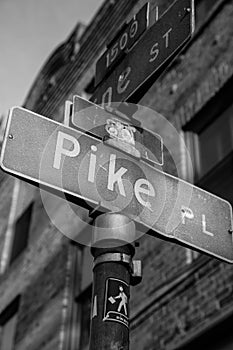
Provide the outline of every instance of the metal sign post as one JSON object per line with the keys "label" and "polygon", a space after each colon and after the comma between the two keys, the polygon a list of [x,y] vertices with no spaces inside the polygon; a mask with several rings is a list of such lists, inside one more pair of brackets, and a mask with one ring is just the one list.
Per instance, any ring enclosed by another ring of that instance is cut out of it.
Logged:
{"label": "metal sign post", "polygon": [[[159,76],[161,71],[175,56],[178,50],[183,47],[194,31],[194,0],[182,0],[176,2],[164,16],[164,20],[158,22],[147,31],[144,36],[134,47],[120,64],[116,68],[109,77],[102,82],[90,100],[105,107],[106,102],[110,108],[113,102],[128,101],[137,102],[145,92],[151,85],[152,80]],[[117,263],[109,262],[105,262],[99,267],[94,265],[94,269],[93,296],[92,300],[93,310],[97,309],[99,304],[100,312],[103,312],[104,306],[104,319],[97,315],[92,316],[91,329],[90,350],[104,349],[129,350],[129,337],[126,328],[128,324],[128,320],[126,320],[127,324],[117,324],[115,320],[110,321],[113,311],[108,303],[112,301],[113,305],[116,302],[116,296],[111,294],[108,289],[110,284],[115,283],[116,289],[120,288],[117,297],[122,300],[127,300],[127,291],[125,294],[125,289],[129,291],[128,281],[129,277],[129,273],[126,268],[122,272],[117,269]],[[96,83],[99,84],[104,74],[103,63],[105,59],[109,66],[109,51],[107,51],[97,63],[96,78]],[[118,43],[116,43],[113,53],[116,57],[118,48]],[[126,273],[126,282],[122,284],[121,276]],[[105,290],[105,300],[103,304],[104,283],[106,283]],[[115,282],[113,282],[113,277],[117,271],[117,277]],[[114,230],[114,221],[110,226],[110,230]],[[96,233],[94,230],[94,236],[97,240]],[[123,314],[118,317],[124,319]],[[97,294],[100,300],[98,305]],[[95,262],[97,257],[94,252]],[[105,318],[109,315],[109,321]],[[99,291],[97,292],[97,286],[99,286]],[[127,307],[124,312],[127,313]],[[106,256],[107,252],[102,256]],[[106,275],[104,272],[106,268]]]}
{"label": "metal sign post", "polygon": [[[94,258],[93,279],[93,301],[91,315],[91,325],[90,350],[122,349],[129,350],[129,312],[130,286],[139,283],[141,279],[140,262],[132,262],[135,248],[132,243],[136,239],[134,222],[124,215],[115,213],[99,215],[95,220],[93,236],[92,253]],[[140,266],[135,270],[134,266]]]}

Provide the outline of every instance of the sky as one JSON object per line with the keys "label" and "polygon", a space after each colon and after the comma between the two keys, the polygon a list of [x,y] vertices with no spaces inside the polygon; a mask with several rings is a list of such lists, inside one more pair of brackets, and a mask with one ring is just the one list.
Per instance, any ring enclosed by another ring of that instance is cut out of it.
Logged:
{"label": "sky", "polygon": [[57,46],[65,40],[79,21],[88,24],[104,0],[0,0],[0,116],[7,113],[10,107],[22,105],[27,94],[38,73],[50,54],[52,53]]}

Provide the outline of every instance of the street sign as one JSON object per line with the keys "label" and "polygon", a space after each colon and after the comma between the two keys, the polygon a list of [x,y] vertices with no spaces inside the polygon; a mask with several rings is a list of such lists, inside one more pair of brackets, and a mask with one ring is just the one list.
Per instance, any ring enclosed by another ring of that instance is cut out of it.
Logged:
{"label": "street sign", "polygon": [[85,207],[97,207],[104,211],[120,211],[134,220],[139,225],[140,229],[149,230],[150,234],[166,239],[172,240],[207,253],[225,261],[233,263],[232,235],[229,233],[232,228],[232,208],[228,202],[216,196],[168,174],[164,173],[144,162],[134,158],[118,150],[105,145],[101,140],[68,127],[19,107],[15,107],[11,111],[9,117],[1,155],[1,166],[4,171],[35,184],[41,185],[47,189],[56,193],[65,193],[70,200]]}
{"label": "street sign", "polygon": [[91,98],[94,103],[100,104],[125,101],[135,102],[133,97],[145,92],[145,85],[147,90],[157,77],[167,66],[191,37],[194,31],[194,0],[178,0],[168,9],[154,25],[149,28],[122,61],[102,84],[100,84],[97,90]]}
{"label": "street sign", "polygon": [[95,86],[97,86],[114,66],[122,57],[135,43],[140,37],[146,29],[148,25],[149,17],[149,3],[146,3],[142,8],[136,15],[129,23],[124,25],[120,31],[118,32],[116,36],[107,47],[107,49],[99,59],[96,65]]}
{"label": "street sign", "polygon": [[[124,116],[120,111],[120,115],[109,113],[104,109],[93,103],[76,95],[73,98],[73,103],[71,117],[66,121],[66,125],[79,130],[84,131],[103,140],[106,140],[110,138],[109,130],[111,126],[116,134],[118,124],[123,125],[125,131],[130,129],[133,130],[133,146],[138,152],[138,157],[143,158],[143,159],[155,164],[163,165],[163,144],[161,136],[151,132],[138,126],[140,123],[138,120]],[[134,108],[135,104],[131,107]]]}

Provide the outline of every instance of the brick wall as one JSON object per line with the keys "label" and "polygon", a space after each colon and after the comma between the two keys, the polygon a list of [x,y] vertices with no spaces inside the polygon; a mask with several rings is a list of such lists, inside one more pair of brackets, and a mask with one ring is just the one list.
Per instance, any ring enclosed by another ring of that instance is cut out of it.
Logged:
{"label": "brick wall", "polygon": [[229,266],[214,259],[209,259],[203,266],[196,271],[185,278],[172,289],[161,297],[154,301],[146,311],[139,321],[133,324],[131,336],[132,341],[131,346],[132,349],[175,349],[176,344],[180,344],[182,339],[185,340],[195,332],[200,331],[216,318],[233,308],[232,280],[233,280],[232,270]]}

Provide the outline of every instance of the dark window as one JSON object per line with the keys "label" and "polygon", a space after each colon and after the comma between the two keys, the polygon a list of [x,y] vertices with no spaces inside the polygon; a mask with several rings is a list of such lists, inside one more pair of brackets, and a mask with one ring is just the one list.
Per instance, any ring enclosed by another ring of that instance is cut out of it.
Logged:
{"label": "dark window", "polygon": [[218,196],[223,198],[230,202],[233,206],[233,180],[232,182],[233,176],[233,152],[232,152],[219,163],[205,176],[198,182],[198,186],[204,188],[208,191],[214,193]]}
{"label": "dark window", "polygon": [[20,298],[18,296],[2,313],[0,316],[0,349],[3,350],[13,350],[14,348],[15,333],[17,321],[17,315],[19,306],[19,302]]}
{"label": "dark window", "polygon": [[74,257],[73,262],[74,266],[73,271],[73,299],[74,301],[72,307],[72,325],[70,328],[72,329],[70,337],[70,349],[75,350],[88,350],[90,334],[91,310],[92,288],[92,275],[93,259],[90,252],[90,247],[82,247],[74,246]]}
{"label": "dark window", "polygon": [[28,245],[29,231],[32,213],[33,203],[31,203],[19,218],[16,222],[15,225],[14,239],[13,241],[11,253],[10,264],[16,259],[27,246]]}
{"label": "dark window", "polygon": [[210,100],[198,114],[188,123],[184,127],[192,156],[195,173],[194,178],[196,185],[229,201],[233,204],[233,122],[233,112],[232,95],[233,79],[229,79],[224,88],[219,91],[214,98]]}
{"label": "dark window", "polygon": [[211,192],[233,203],[233,180],[232,182],[233,174],[233,104],[197,134],[198,151],[197,182],[198,186],[202,187]]}
{"label": "dark window", "polygon": [[77,309],[78,315],[78,319],[80,319],[80,339],[79,350],[83,350],[87,348],[88,348],[90,333],[91,307],[92,287],[93,286],[89,286],[77,299],[77,303],[78,305]]}
{"label": "dark window", "polygon": [[199,133],[198,137],[199,141],[200,159],[200,169],[201,173],[198,175],[202,176],[212,169],[230,153],[233,149],[233,105],[228,108],[217,118],[209,125]]}

